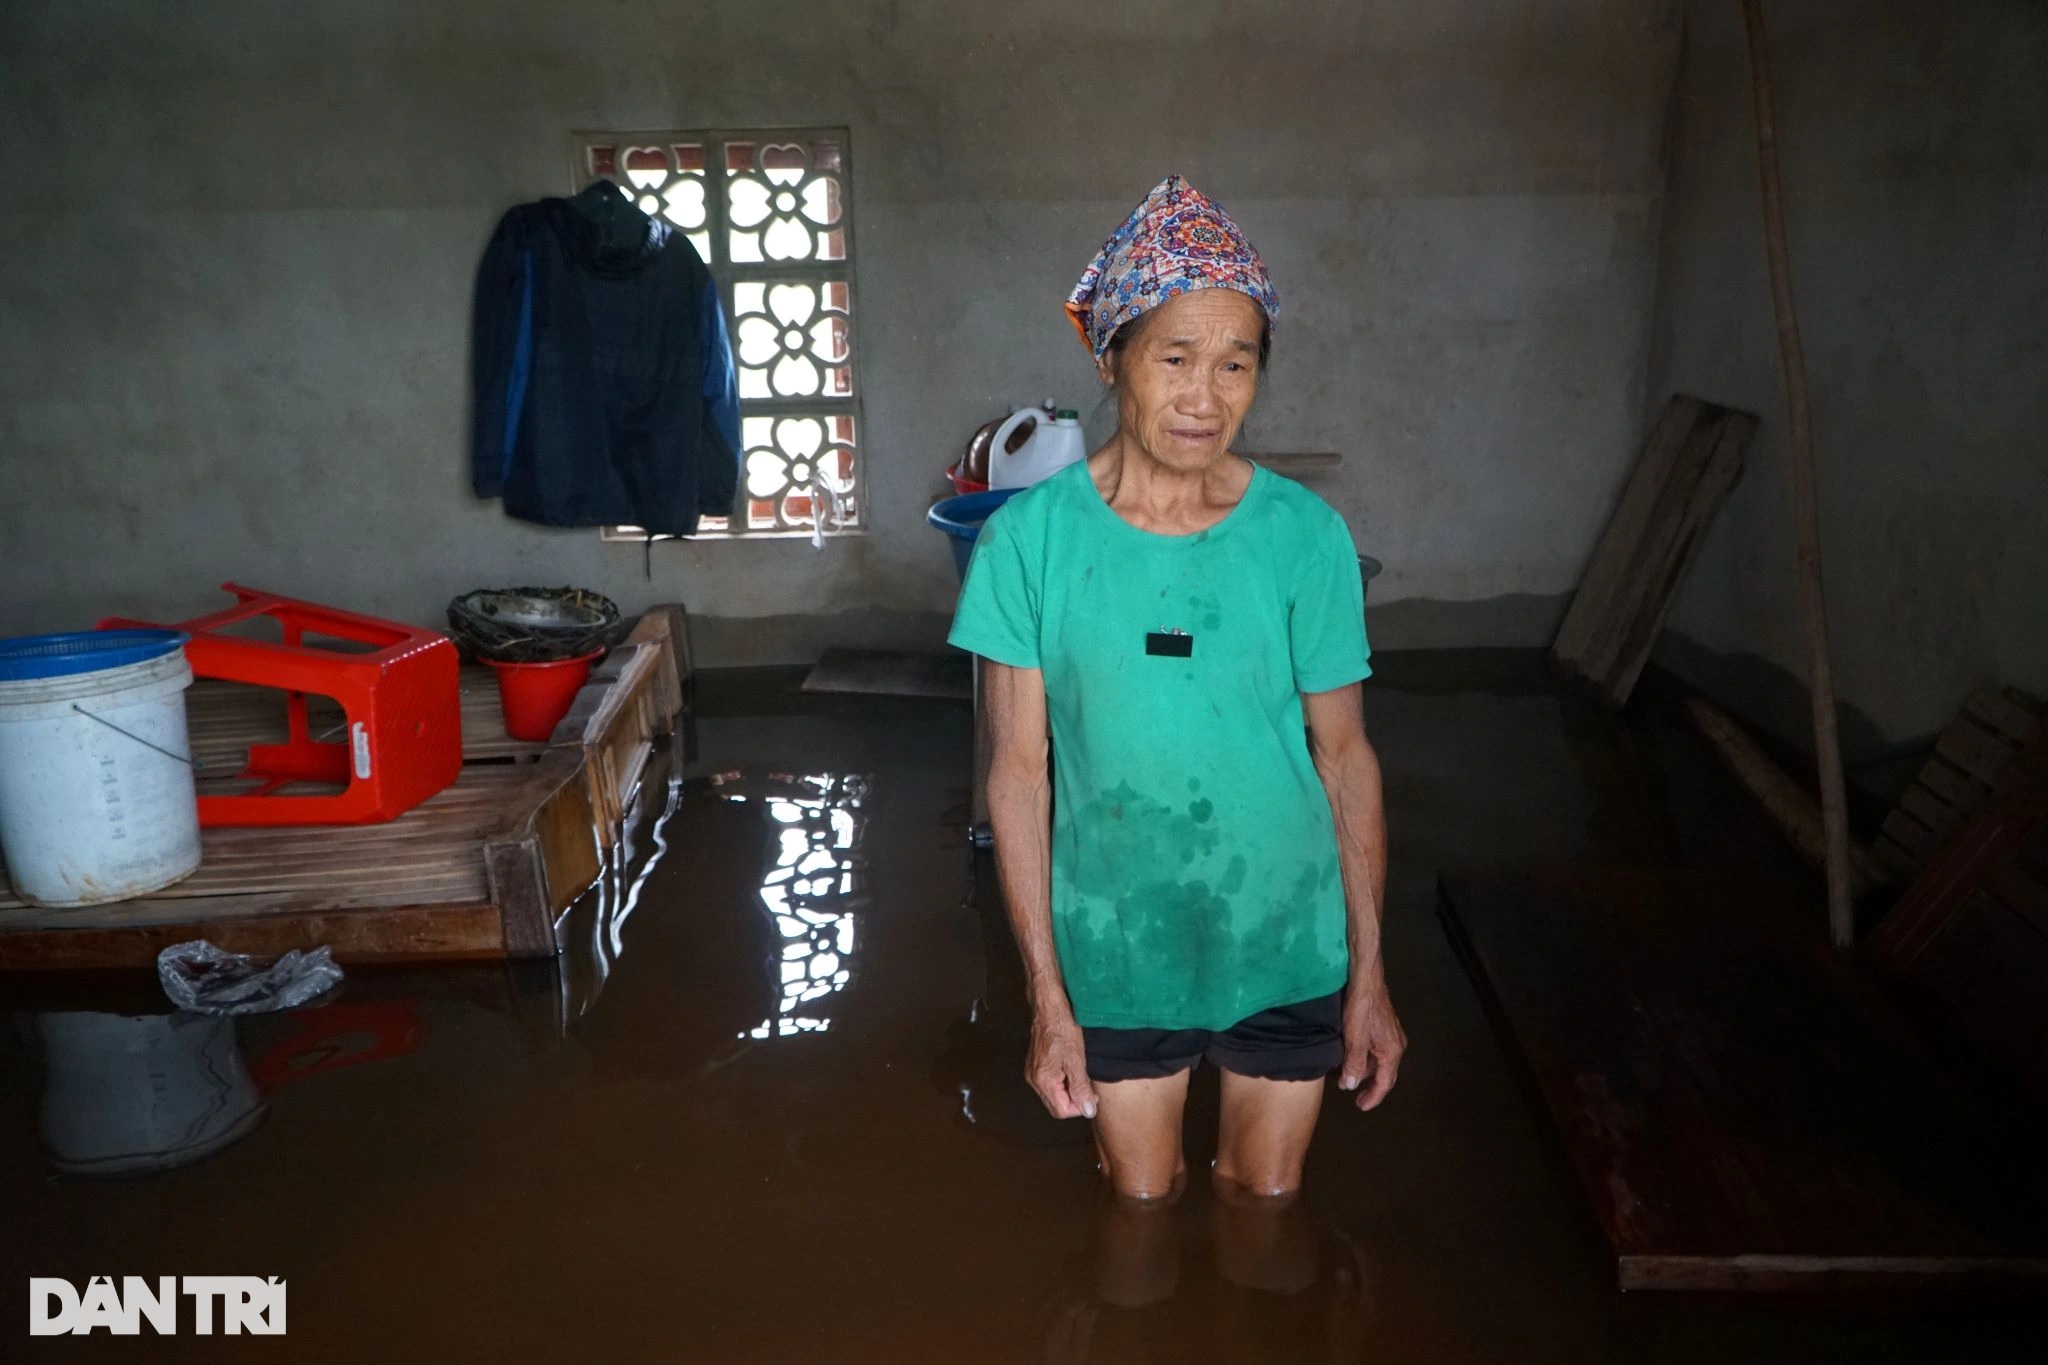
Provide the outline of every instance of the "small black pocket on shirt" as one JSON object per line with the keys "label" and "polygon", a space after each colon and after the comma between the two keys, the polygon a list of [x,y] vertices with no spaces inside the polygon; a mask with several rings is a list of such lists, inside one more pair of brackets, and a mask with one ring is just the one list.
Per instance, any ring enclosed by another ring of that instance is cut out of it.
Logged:
{"label": "small black pocket on shirt", "polygon": [[1191,657],[1193,636],[1178,632],[1148,632],[1146,636],[1146,651],[1148,655],[1186,658]]}

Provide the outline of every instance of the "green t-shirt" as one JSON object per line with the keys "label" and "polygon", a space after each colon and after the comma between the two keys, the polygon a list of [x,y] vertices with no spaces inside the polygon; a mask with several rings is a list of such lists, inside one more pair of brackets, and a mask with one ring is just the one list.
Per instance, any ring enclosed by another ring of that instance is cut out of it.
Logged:
{"label": "green t-shirt", "polygon": [[[1017,495],[985,522],[963,585],[949,642],[1000,663],[1043,671],[1054,763],[1050,904],[1057,951],[1075,1016],[1083,1026],[1223,1029],[1264,1009],[1332,993],[1347,982],[1346,915],[1331,808],[1307,748],[1300,693],[1337,689],[1370,675],[1360,565],[1345,521],[1317,495],[1258,466],[1240,503],[1217,525],[1195,535],[1165,536],[1135,528],[1108,507],[1082,461]],[[1187,635],[1188,656],[1153,651],[1155,632],[1170,651]]]}

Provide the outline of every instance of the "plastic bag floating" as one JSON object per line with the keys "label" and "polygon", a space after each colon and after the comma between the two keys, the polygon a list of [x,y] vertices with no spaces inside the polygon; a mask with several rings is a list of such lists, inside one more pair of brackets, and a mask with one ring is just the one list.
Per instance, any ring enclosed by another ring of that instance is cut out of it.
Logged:
{"label": "plastic bag floating", "polygon": [[251,956],[225,952],[205,940],[195,940],[166,947],[158,956],[158,976],[169,999],[181,1009],[210,1014],[246,1014],[287,1010],[307,1003],[337,985],[344,975],[325,945],[309,952],[292,949],[267,965]]}

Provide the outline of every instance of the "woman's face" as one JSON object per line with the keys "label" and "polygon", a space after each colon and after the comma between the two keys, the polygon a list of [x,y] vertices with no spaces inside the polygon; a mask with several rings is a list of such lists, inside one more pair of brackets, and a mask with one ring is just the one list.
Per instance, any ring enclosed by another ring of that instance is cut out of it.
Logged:
{"label": "woman's face", "polygon": [[1146,315],[1134,340],[1115,358],[1106,356],[1101,370],[1104,381],[1116,383],[1121,433],[1167,467],[1189,473],[1206,467],[1227,454],[1255,397],[1263,313],[1250,297],[1229,288],[1205,288],[1177,295]]}

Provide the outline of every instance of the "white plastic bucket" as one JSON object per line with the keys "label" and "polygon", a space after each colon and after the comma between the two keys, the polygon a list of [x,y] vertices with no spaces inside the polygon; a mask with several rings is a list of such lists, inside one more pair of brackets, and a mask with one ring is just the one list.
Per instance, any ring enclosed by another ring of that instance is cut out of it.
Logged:
{"label": "white plastic bucket", "polygon": [[[0,848],[14,892],[35,905],[57,908],[91,905],[148,894],[185,878],[200,865],[201,846],[183,694],[193,679],[178,636],[164,631],[156,657],[101,668],[79,657],[49,666],[56,676],[0,675]],[[127,652],[106,651],[112,659],[150,652],[147,645]],[[35,641],[0,641],[1,654]]]}

